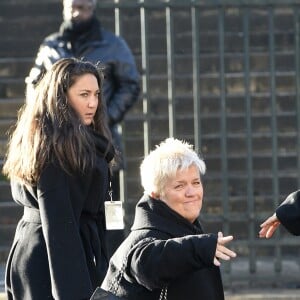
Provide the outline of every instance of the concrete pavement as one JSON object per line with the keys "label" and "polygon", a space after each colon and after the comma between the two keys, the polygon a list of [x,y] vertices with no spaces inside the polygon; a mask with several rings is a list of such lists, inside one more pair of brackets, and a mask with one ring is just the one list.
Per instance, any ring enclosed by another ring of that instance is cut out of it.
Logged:
{"label": "concrete pavement", "polygon": [[[226,292],[225,295],[225,300],[299,300],[300,298],[300,290],[259,290],[255,291],[251,290],[252,291],[241,291],[238,293],[233,294],[231,293]],[[0,293],[0,300],[7,300],[7,299],[4,294],[5,293]],[[189,300],[187,299],[181,299],[184,300]]]}
{"label": "concrete pavement", "polygon": [[[300,289],[293,287],[289,289],[287,288],[273,288],[269,286],[262,286],[256,290],[255,288],[251,289],[241,286],[236,286],[234,287],[225,289],[225,300],[300,300]],[[4,291],[4,274],[5,266],[2,264],[0,264],[0,300],[7,300]],[[291,272],[291,268],[289,265],[289,269]],[[188,300],[187,298],[182,300]]]}
{"label": "concrete pavement", "polygon": [[[264,290],[247,290],[236,292],[231,292],[225,291],[225,300],[300,300],[300,290],[294,289],[290,290],[282,289],[277,289],[273,290],[271,289],[268,289]],[[2,287],[2,293],[0,293],[0,300],[7,300]],[[189,300],[187,299],[182,299],[185,300]]]}
{"label": "concrete pavement", "polygon": [[268,288],[270,289],[250,290],[245,290],[234,292],[225,292],[225,299],[228,300],[282,300],[299,300],[300,298],[300,290],[296,289],[274,289]]}

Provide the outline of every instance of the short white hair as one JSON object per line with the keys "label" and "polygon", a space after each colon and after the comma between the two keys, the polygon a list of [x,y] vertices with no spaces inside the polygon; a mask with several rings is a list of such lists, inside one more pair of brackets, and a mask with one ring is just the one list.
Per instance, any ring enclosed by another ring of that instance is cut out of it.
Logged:
{"label": "short white hair", "polygon": [[[95,6],[96,8],[97,2],[97,0],[89,0],[89,2],[91,2],[94,8]],[[62,0],[62,1],[64,5],[66,1],[71,1],[69,0]]]}
{"label": "short white hair", "polygon": [[193,149],[193,146],[187,142],[172,138],[167,138],[145,157],[140,166],[141,183],[145,193],[151,195],[152,192],[160,194],[162,193],[166,182],[169,178],[173,178],[178,170],[184,170],[193,165],[199,170],[199,174],[204,175],[206,170],[205,162],[198,155]]}

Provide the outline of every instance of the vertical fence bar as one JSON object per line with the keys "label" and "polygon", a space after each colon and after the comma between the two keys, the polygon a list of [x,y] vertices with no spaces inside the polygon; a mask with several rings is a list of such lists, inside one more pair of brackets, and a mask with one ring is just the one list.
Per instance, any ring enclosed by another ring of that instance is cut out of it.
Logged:
{"label": "vertical fence bar", "polygon": [[[297,5],[294,10],[294,14],[295,34],[295,67],[296,81],[295,79],[296,85],[296,101],[297,105],[296,109],[297,113],[297,149],[296,153],[297,157],[297,162],[298,170],[300,170],[300,21],[299,8]],[[298,189],[300,186],[300,176],[298,176]]]}
{"label": "vertical fence bar", "polygon": [[244,76],[245,98],[246,125],[247,152],[247,206],[249,223],[248,230],[249,238],[248,242],[249,248],[249,269],[252,274],[256,271],[255,250],[254,243],[255,235],[254,208],[253,185],[253,156],[252,133],[252,118],[251,107],[250,84],[250,66],[249,59],[250,61],[249,40],[249,7],[245,7],[243,10],[243,20],[244,42],[243,40],[244,48]]}
{"label": "vertical fence bar", "polygon": [[[300,170],[300,22],[299,7],[297,6],[298,7],[294,7],[294,21],[295,35],[294,40],[295,44],[294,49],[295,47],[295,77],[296,75],[295,81],[296,85],[295,89],[296,95],[296,107],[297,129],[297,142],[296,147],[297,147],[296,151],[297,159],[297,169]],[[298,189],[300,186],[300,176],[298,176],[298,185],[297,183]],[[299,263],[299,258],[298,260],[298,265]]]}
{"label": "vertical fence bar", "polygon": [[[275,48],[275,42],[274,37],[275,33],[274,22],[274,7],[270,6],[268,9],[269,33],[269,41],[270,63],[270,78],[271,116],[271,125],[272,147],[272,179],[273,199],[274,207],[277,207],[278,203],[279,196],[278,173],[278,150],[277,131],[277,127],[276,90],[276,79],[275,56],[276,55]],[[275,242],[275,261],[274,265],[276,273],[281,271],[281,249],[279,243],[280,233],[276,231]]]}
{"label": "vertical fence bar", "polygon": [[200,53],[199,36],[200,38],[199,29],[199,7],[193,6],[191,7],[192,25],[192,36],[193,58],[193,96],[194,106],[193,104],[194,110],[194,141],[195,149],[199,154],[201,147],[201,124],[200,117],[201,113],[200,98]]}
{"label": "vertical fence bar", "polygon": [[[126,172],[123,168],[119,171],[120,189],[120,200],[123,204],[126,200],[127,192],[127,179]],[[120,0],[114,0],[115,6],[114,10],[115,20],[115,33],[117,36],[121,36],[121,19],[120,8],[118,7],[119,1]],[[124,124],[121,124],[118,128],[118,129],[121,133],[122,136],[125,136],[125,128]],[[124,145],[124,141],[122,139],[123,147],[123,156],[126,157],[125,149]]]}
{"label": "vertical fence bar", "polygon": [[121,34],[121,27],[120,12],[120,8],[118,7],[119,1],[120,0],[114,0],[115,6],[114,10],[115,16],[115,34],[118,36],[122,35]]}
{"label": "vertical fence bar", "polygon": [[148,95],[149,85],[149,58],[148,35],[148,22],[147,13],[145,7],[141,6],[140,10],[141,28],[141,46],[142,54],[141,52],[142,58],[142,85],[143,115],[144,117],[143,124],[144,148],[144,155],[148,154],[150,150],[150,139],[151,135],[150,116],[149,99]]}
{"label": "vertical fence bar", "polygon": [[[221,111],[220,109],[221,117],[221,147],[222,187],[222,196],[223,218],[223,231],[225,235],[229,233],[229,203],[228,180],[228,165],[227,158],[228,160],[227,145],[227,123],[226,116],[227,118],[226,107],[226,97],[225,74],[225,43],[224,30],[225,26],[224,21],[225,15],[225,11],[224,7],[220,7],[218,17],[218,25],[219,45],[219,49],[220,77],[220,101]],[[230,271],[230,263],[225,265],[225,271],[228,272]]]}
{"label": "vertical fence bar", "polygon": [[171,6],[167,6],[166,9],[166,29],[167,51],[167,65],[168,87],[168,101],[169,123],[169,133],[170,137],[174,137],[176,133],[175,112],[174,86],[174,43],[173,20],[173,14]]}

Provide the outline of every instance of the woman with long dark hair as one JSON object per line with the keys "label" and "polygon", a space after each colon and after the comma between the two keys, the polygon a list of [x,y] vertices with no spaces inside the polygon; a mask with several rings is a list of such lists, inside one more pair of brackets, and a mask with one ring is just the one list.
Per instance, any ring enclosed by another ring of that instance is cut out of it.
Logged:
{"label": "woman with long dark hair", "polygon": [[3,171],[11,180],[12,195],[15,202],[24,207],[24,213],[17,227],[15,237],[7,263],[6,276],[6,288],[8,299],[32,300],[51,299],[89,299],[95,289],[102,281],[106,273],[108,259],[106,251],[104,201],[109,199],[110,167],[114,154],[110,133],[107,125],[105,104],[101,97],[103,77],[101,69],[88,62],[67,58],[59,61],[44,75],[34,90],[27,94],[26,103],[20,112],[17,124],[11,136]]}

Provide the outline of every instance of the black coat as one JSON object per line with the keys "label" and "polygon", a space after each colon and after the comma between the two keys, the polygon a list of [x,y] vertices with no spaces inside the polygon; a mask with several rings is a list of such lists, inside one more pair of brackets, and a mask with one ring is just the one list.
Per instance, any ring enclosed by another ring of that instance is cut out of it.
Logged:
{"label": "black coat", "polygon": [[198,221],[192,224],[168,207],[164,202],[144,196],[137,205],[135,219],[131,232],[111,258],[109,268],[101,287],[127,299],[158,300],[162,289],[167,287],[167,300],[200,300],[223,300],[224,296],[221,276],[219,268],[213,265],[213,261],[216,249],[217,237],[212,234],[204,234]]}
{"label": "black coat", "polygon": [[110,158],[100,155],[104,151],[98,148],[98,154],[95,167],[84,174],[69,175],[54,163],[49,164],[42,173],[36,186],[28,187],[16,182],[11,183],[13,199],[19,204],[24,206],[24,215],[18,224],[12,248],[7,262],[6,283],[6,288],[8,292],[8,299],[21,300],[44,300],[48,299],[75,300],[89,299],[97,285],[101,283],[105,275],[108,264],[108,259],[106,251],[105,232],[104,201],[108,199],[109,176],[108,161],[112,158],[110,153]]}
{"label": "black coat", "polygon": [[[140,80],[139,76],[133,55],[124,39],[102,28],[98,20],[94,18],[90,26],[88,31],[81,35],[75,34],[70,30],[68,23],[63,23],[59,32],[54,33],[45,38],[40,47],[34,65],[26,79],[27,84],[36,83],[45,71],[49,69],[55,62],[62,58],[74,57],[86,60],[95,64],[100,62],[104,67],[104,71],[105,77],[103,85],[103,94],[107,107],[110,128],[113,136],[115,147],[122,152],[122,147],[121,138],[117,126],[123,119],[128,110],[132,107],[139,97],[140,87]],[[123,167],[121,162],[120,167]]]}
{"label": "black coat", "polygon": [[295,235],[300,235],[300,190],[299,190],[290,194],[282,203],[276,210],[276,213],[277,217],[283,226],[291,233]]}

